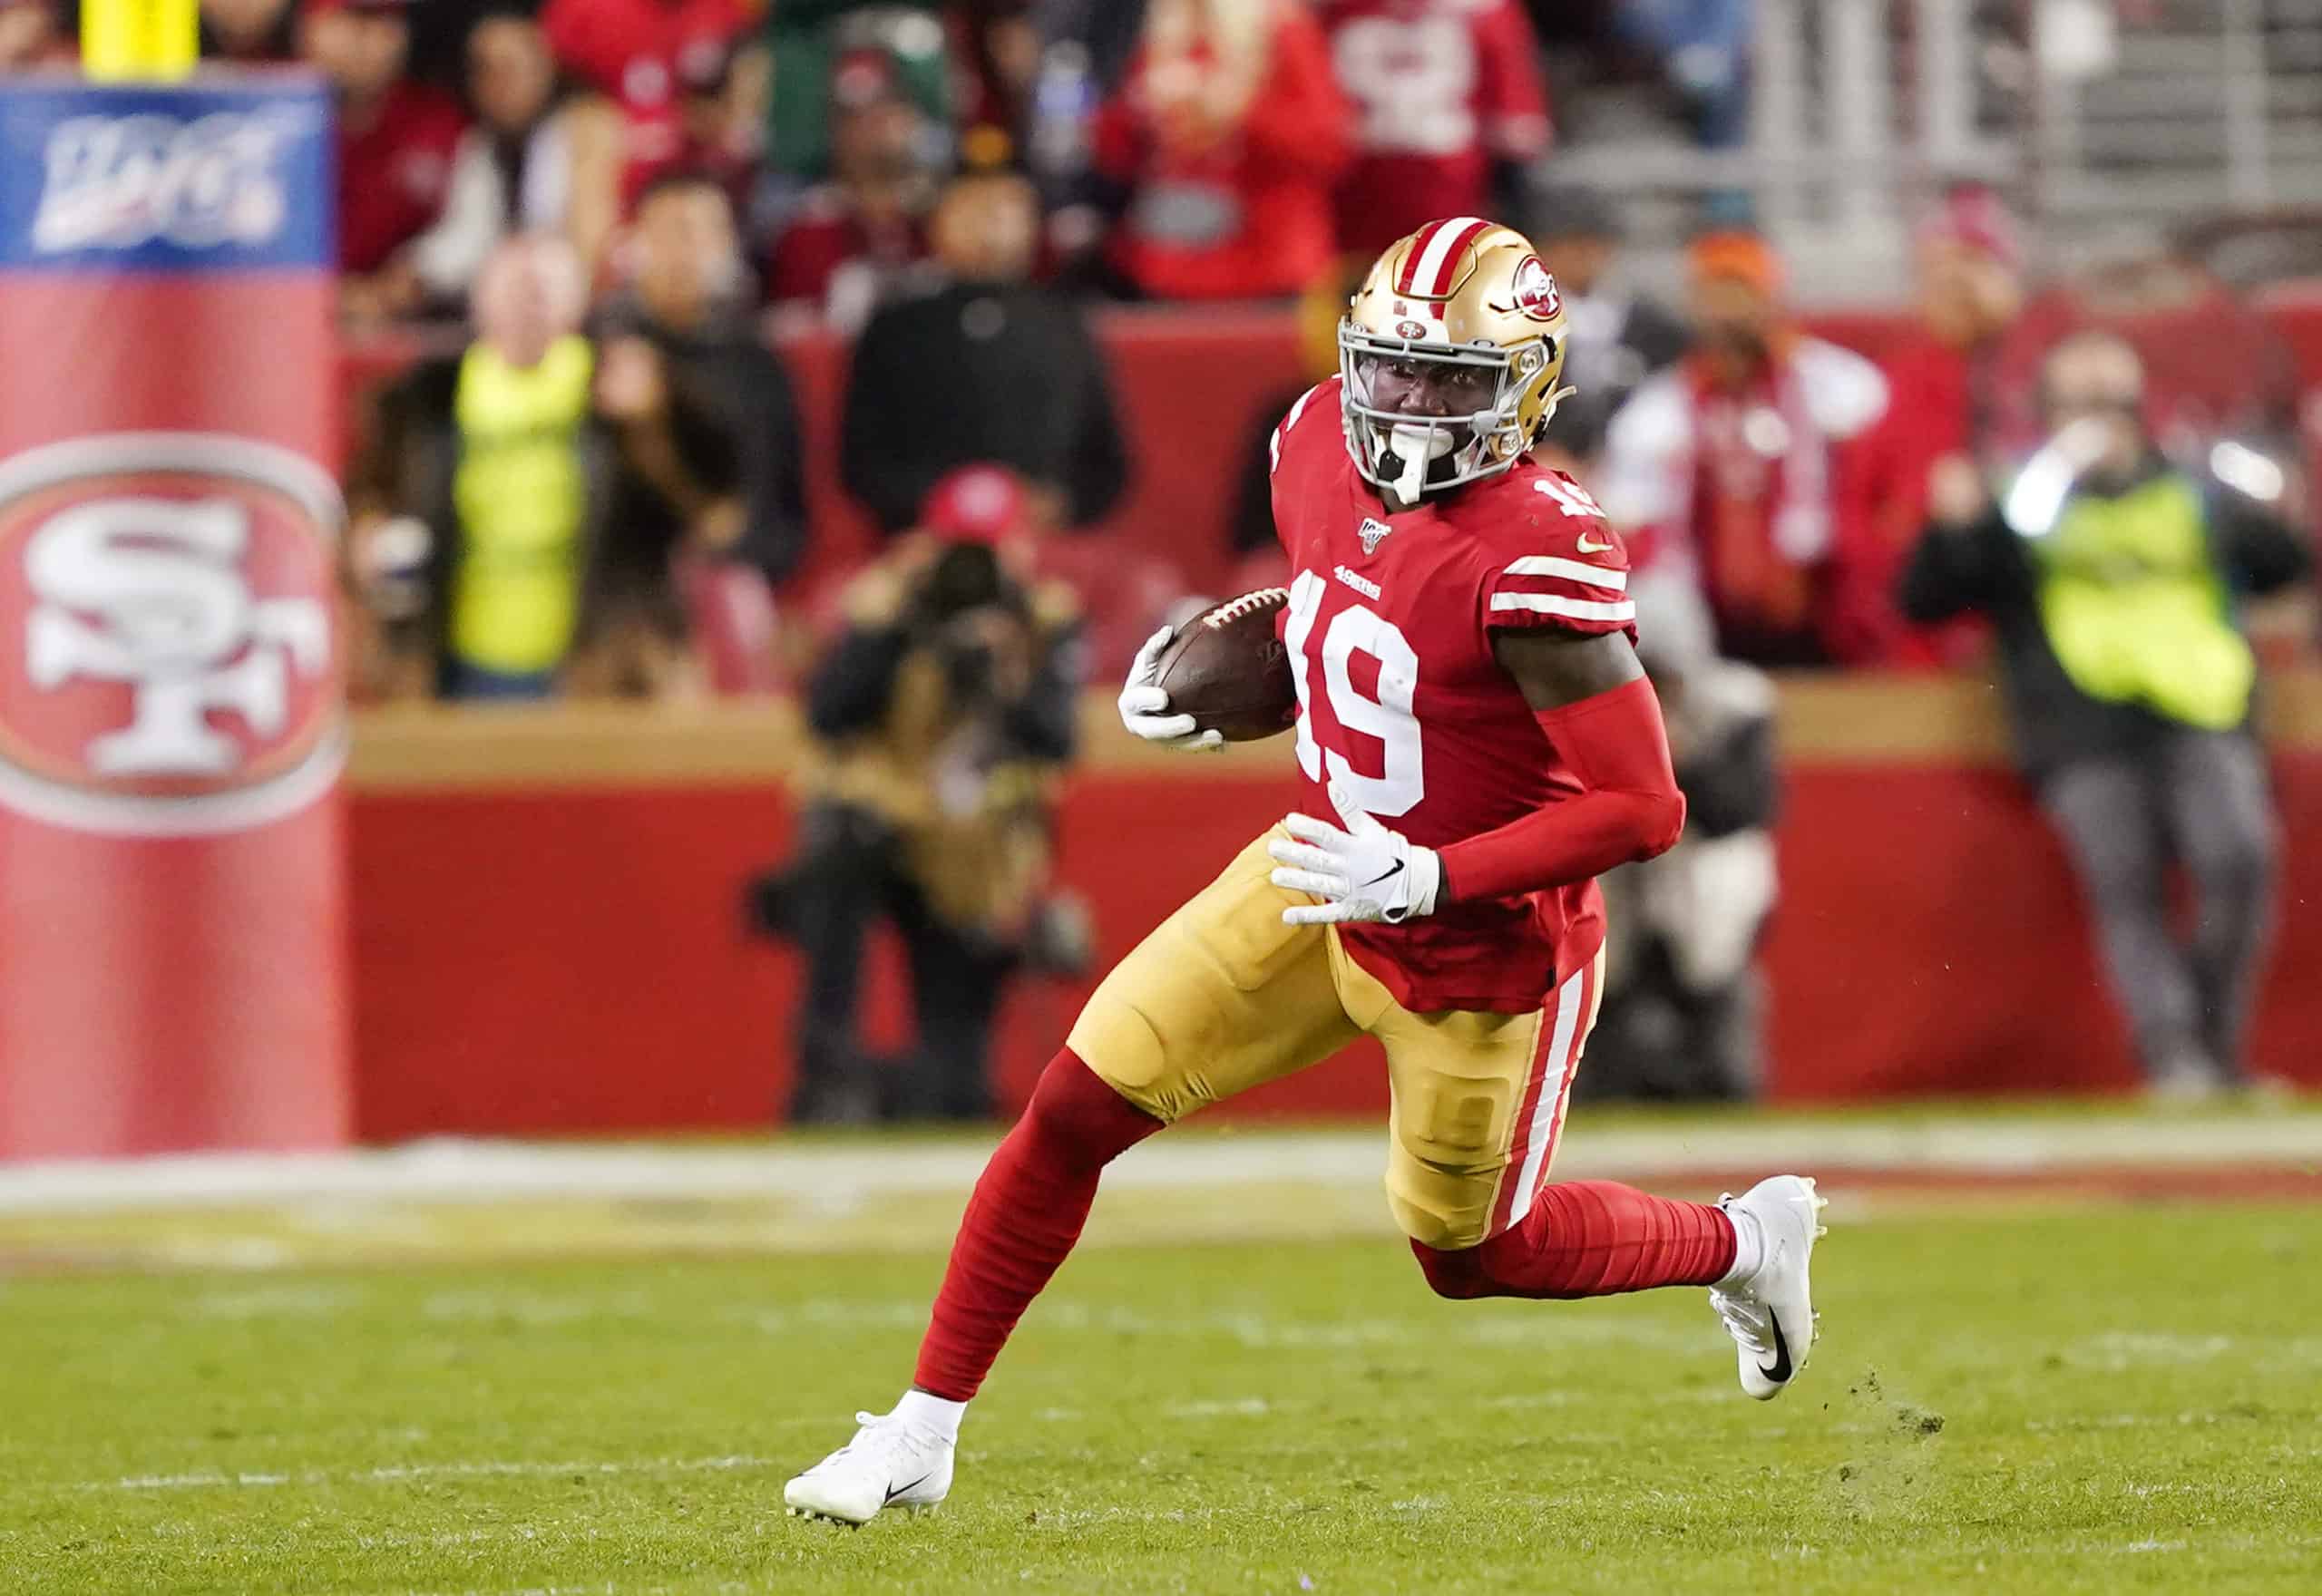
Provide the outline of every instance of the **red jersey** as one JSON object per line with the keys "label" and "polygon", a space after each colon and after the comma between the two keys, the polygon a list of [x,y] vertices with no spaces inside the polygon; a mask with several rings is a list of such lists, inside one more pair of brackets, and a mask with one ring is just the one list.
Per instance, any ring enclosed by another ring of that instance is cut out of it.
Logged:
{"label": "red jersey", "polygon": [[751,23],[751,12],[738,0],[550,0],[541,12],[541,22],[556,60],[569,72],[621,105],[627,123],[629,176],[624,192],[631,196],[645,176],[678,162],[686,147],[678,104],[681,69],[691,58],[720,56]]}
{"label": "red jersey", "polygon": [[1322,0],[1318,14],[1329,34],[1336,77],[1354,108],[1357,158],[1338,184],[1335,199],[1340,248],[1370,255],[1439,216],[1489,213],[1492,161],[1527,162],[1546,152],[1550,136],[1547,100],[1534,30],[1519,0]]}
{"label": "red jersey", "polygon": [[437,219],[448,196],[453,163],[465,122],[457,102],[436,90],[405,78],[393,84],[368,126],[354,131],[342,117],[337,132],[340,269],[352,274],[373,273]]}
{"label": "red jersey", "polygon": [[927,257],[925,229],[920,218],[907,215],[873,223],[853,207],[843,190],[831,185],[810,190],[795,215],[775,242],[767,264],[767,299],[776,304],[802,301],[857,326],[873,307],[882,281]]}
{"label": "red jersey", "polygon": [[1347,159],[1346,112],[1322,34],[1302,5],[1275,2],[1264,73],[1237,124],[1211,141],[1188,141],[1172,130],[1170,117],[1153,92],[1156,78],[1166,81],[1188,65],[1203,73],[1219,70],[1207,45],[1157,72],[1144,50],[1132,59],[1120,88],[1098,112],[1092,129],[1094,161],[1102,175],[1131,187],[1135,195],[1107,246],[1113,266],[1145,294],[1168,299],[1228,298],[1296,294],[1330,269],[1337,253],[1331,214],[1331,188]]}
{"label": "red jersey", "polygon": [[1868,559],[1859,441],[1877,423],[1888,401],[1885,378],[1859,355],[1812,337],[1782,333],[1771,355],[1738,390],[1722,384],[1699,355],[1672,366],[1640,386],[1612,417],[1598,477],[1622,525],[1651,532],[1656,569],[1664,559],[1695,577],[1716,618],[1722,650],[1762,667],[1875,661],[1896,622],[1892,596],[1864,577],[1878,565]]}
{"label": "red jersey", "polygon": [[[1634,630],[1625,551],[1590,497],[1569,477],[1530,462],[1391,514],[1348,457],[1335,376],[1305,394],[1275,433],[1272,493],[1276,529],[1294,574],[1281,628],[1299,690],[1296,750],[1310,814],[1332,815],[1325,783],[1335,779],[1358,806],[1421,845],[1437,848],[1500,827],[1581,790],[1492,649],[1496,630],[1545,628],[1585,637]],[[1592,959],[1604,939],[1603,900],[1592,880],[1517,897],[1453,904],[1406,925],[1346,924],[1338,929],[1349,953],[1408,1009],[1520,1012],[1537,1007],[1560,980]]]}
{"label": "red jersey", "polygon": [[[1855,578],[1869,595],[1890,596],[1927,522],[1927,486],[1937,462],[1958,452],[1980,458],[1977,388],[1991,389],[1994,372],[1986,368],[1979,384],[1971,354],[1929,336],[1921,336],[1889,354],[1882,365],[1889,396],[1889,406],[1860,445],[1854,487],[1859,507],[1854,511],[1867,533]],[[1883,646],[1863,663],[1895,666],[1966,659],[1979,643],[1983,622],[1965,616],[1934,628],[1909,628],[1889,603]]]}

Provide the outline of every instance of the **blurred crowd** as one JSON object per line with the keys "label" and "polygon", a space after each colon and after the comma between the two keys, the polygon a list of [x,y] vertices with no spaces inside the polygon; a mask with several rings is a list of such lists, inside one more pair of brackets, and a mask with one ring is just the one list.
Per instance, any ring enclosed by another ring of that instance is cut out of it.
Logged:
{"label": "blurred crowd", "polygon": [[[851,341],[836,474],[888,543],[827,593],[791,659],[818,748],[797,853],[751,890],[753,922],[805,956],[794,1114],[804,1120],[984,1114],[986,1051],[1000,993],[1019,971],[1076,968],[1088,951],[1077,909],[1049,879],[1050,785],[1068,757],[1081,665],[1196,600],[1166,574],[1138,583],[1125,551],[1054,536],[1103,518],[1135,472],[1090,300],[1274,300],[1300,307],[1310,383],[1336,368],[1333,327],[1354,276],[1379,248],[1438,214],[1507,215],[1535,239],[1568,308],[1573,399],[1544,450],[1588,482],[1631,547],[1641,628],[1693,821],[1681,847],[1606,881],[1617,911],[1590,1090],[1643,1095],[1749,1095],[1761,1077],[1759,945],[1779,906],[1774,668],[1912,668],[1989,659],[2026,779],[2079,873],[2116,991],[2155,1089],[2202,1094],[2240,1078],[2245,1019],[2272,911],[2276,822],[2249,720],[2256,670],[2243,606],[2298,580],[2308,565],[2293,383],[2264,326],[2210,277],[2166,259],[2078,284],[2038,283],[2000,195],[1961,183],[1917,219],[1909,329],[1868,355],[1807,330],[1777,248],[1712,193],[1667,304],[1640,287],[1614,197],[1556,185],[1543,38],[1656,63],[1667,102],[1704,145],[1742,139],[1751,7],[1742,0],[1525,8],[1508,0],[1147,0],[1146,5],[784,5],[756,20],[729,0],[568,0],[485,14],[464,34],[460,97],[409,76],[407,9],[388,0],[325,0],[295,30],[344,103],[348,316],[465,314],[475,342],[390,390],[355,485],[368,539],[367,606],[411,689],[466,696],[745,687],[807,536],[796,405],[773,347],[819,326]],[[892,926],[912,965],[919,1040],[899,1058],[871,1058],[854,1041],[865,936]],[[1298,389],[1257,404],[1227,525],[1238,587],[1279,581],[1263,443]],[[2190,917],[2171,910],[2172,867],[2190,887]]]}
{"label": "blurred crowd", "polygon": [[[2085,307],[2029,286],[2012,225],[1993,194],[1963,189],[1929,217],[1918,248],[1921,336],[1877,364],[1798,325],[1776,249],[1711,195],[1674,303],[1639,291],[1622,256],[1620,204],[1557,184],[1551,83],[1627,78],[1704,145],[1737,143],[1747,118],[1750,0],[201,0],[204,52],[232,63],[308,63],[338,101],[341,289],[350,326],[437,325],[440,355],[375,398],[356,470],[351,571],[370,632],[360,688],[372,696],[750,690],[803,665],[797,628],[779,663],[766,647],[776,587],[812,562],[798,410],[782,351],[795,335],[829,328],[850,345],[839,480],[886,535],[916,527],[933,483],[963,464],[1005,466],[1025,490],[1029,536],[1091,525],[1123,498],[1135,470],[1089,307],[1099,300],[1302,303],[1316,326],[1309,381],[1335,365],[1328,331],[1353,267],[1433,215],[1505,216],[1536,238],[1573,314],[1575,398],[1552,437],[1639,548],[1696,582],[1724,654],[1763,667],[1925,665],[1976,648],[1976,625],[1914,622],[1896,598],[1937,464],[1956,454],[1994,470],[2034,442],[2040,416],[2024,402],[2040,354]],[[2237,358],[2202,363],[2149,348],[2172,451],[2263,426],[2265,336],[2222,302],[2217,324]],[[1251,415],[1239,509],[1220,535],[1267,574],[1263,441],[1294,390]],[[1107,570],[1115,596],[1092,629],[1107,652],[1175,598],[1170,572]],[[0,0],[0,42],[18,63],[70,54],[63,9],[44,0]],[[1103,558],[1048,549],[1042,574],[1072,577]],[[835,579],[824,561],[805,610],[826,623]],[[542,472],[557,488],[512,495],[493,485]]]}
{"label": "blurred crowd", "polygon": [[[753,0],[202,0],[204,54],[234,64],[307,63],[337,98],[341,301],[349,330],[434,327],[429,358],[369,399],[352,475],[349,579],[362,602],[358,693],[461,698],[750,690],[805,668],[810,633],[829,631],[836,584],[824,561],[797,626],[770,650],[775,593],[809,552],[798,411],[780,350],[823,328],[852,345],[838,475],[885,535],[915,530],[934,483],[961,465],[1004,466],[1023,489],[1027,537],[1089,525],[1120,500],[1132,472],[1111,379],[1086,313],[1094,301],[1293,299],[1438,213],[1537,211],[1532,186],[1552,138],[1546,63],[1585,55],[1664,91],[1673,120],[1712,141],[1732,135],[1743,4],[1531,5],[1516,0],[972,0],[951,5]],[[63,48],[54,7],[11,4],[13,56],[30,61]],[[1102,554],[1049,548],[1043,575],[1087,576]],[[1162,571],[1128,584],[1147,611],[1183,596]],[[1098,632],[1107,646],[1141,619],[1117,604]]]}
{"label": "blurred crowd", "polygon": [[[1073,751],[1071,705],[1092,654],[1107,672],[1153,624],[1199,602],[1165,562],[1066,533],[1104,519],[1138,473],[1189,467],[1133,459],[1093,303],[1269,301],[1299,307],[1307,372],[1249,414],[1236,495],[1207,538],[1242,588],[1278,581],[1264,442],[1304,385],[1337,369],[1334,327],[1355,273],[1392,239],[1442,214],[1503,216],[1535,239],[1570,316],[1566,403],[1543,451],[1589,483],[1630,547],[1644,644],[1694,819],[1683,847],[1607,885],[1624,902],[1593,1083],[1652,1095],[1747,1094],[1757,1076],[1754,949],[1777,904],[1772,668],[1923,667],[1991,659],[2024,772],[2078,868],[2153,1081],[2196,1091],[2231,1078],[2270,905],[2275,825],[2248,725],[2257,667],[2242,606],[2299,580],[2308,563],[2294,387],[2278,340],[2214,277],[2167,258],[2073,284],[2037,282],[2001,196],[1962,183],[1918,219],[1908,333],[1868,355],[1809,331],[1789,298],[1781,254],[1724,195],[1709,195],[1669,303],[1641,288],[1615,198],[1557,184],[1549,66],[1626,77],[1704,147],[1741,143],[1749,112],[1749,0],[201,0],[204,53],[228,63],[309,63],[337,98],[342,310],[351,327],[436,324],[434,352],[372,396],[349,482],[357,695],[472,700],[801,689],[818,750],[799,855],[751,888],[752,921],[807,954],[797,1111],[804,1118],[985,1112],[982,1056],[1006,978],[1086,958],[1075,908],[1049,883],[1049,785]],[[784,350],[824,328],[848,345],[835,477],[880,539],[866,564],[788,581],[813,561],[801,412]],[[913,967],[922,1045],[903,1065],[864,1060],[851,1039],[865,927],[896,927]],[[70,61],[63,6],[0,0],[0,68]],[[2200,903],[2187,931],[2169,913],[2169,866],[2183,864]]]}
{"label": "blurred crowd", "polygon": [[[930,261],[930,215],[941,188],[958,170],[1009,165],[1037,183],[1043,215],[1037,276],[1135,298],[1251,297],[1298,292],[1341,250],[1374,250],[1435,213],[1500,209],[1552,138],[1543,49],[1665,89],[1670,114],[1709,143],[1736,141],[1746,108],[1747,0],[200,0],[204,57],[246,66],[304,62],[327,76],[340,102],[341,256],[351,312],[363,316],[459,314],[499,234],[553,230],[571,242],[589,282],[619,279],[625,216],[653,177],[675,168],[713,175],[734,204],[744,272],[737,297],[852,328]],[[73,0],[0,2],[0,71],[73,59]]]}
{"label": "blurred crowd", "polygon": [[[1121,498],[1132,471],[1104,357],[1085,316],[1091,299],[1305,302],[1317,324],[1312,376],[1335,365],[1327,332],[1351,267],[1434,215],[1507,216],[1537,238],[1573,313],[1575,400],[1554,437],[1634,542],[1692,574],[1726,654],[1762,666],[1918,664],[1957,657],[1976,628],[1912,624],[1894,598],[1936,462],[1963,452],[1988,466],[2027,446],[2038,419],[2020,400],[2039,355],[2073,312],[2029,297],[2012,227],[1991,195],[1963,190],[1929,221],[1919,252],[1924,336],[1880,367],[1797,327],[1776,252],[1711,200],[1678,305],[1635,292],[1620,256],[1620,209],[1605,196],[1556,187],[1549,69],[1641,79],[1703,144],[1736,143],[1746,121],[1750,0],[956,0],[951,5],[827,0],[201,0],[204,52],[233,63],[309,63],[338,100],[341,290],[350,325],[440,323],[473,339],[376,396],[356,470],[352,571],[372,632],[360,687],[373,696],[667,692],[764,686],[773,593],[808,551],[798,412],[778,350],[790,334],[827,326],[853,343],[839,472],[847,491],[889,535],[912,529],[935,481],[962,464],[1003,465],[1021,481],[1032,533],[1089,525]],[[1262,445],[1289,393],[1252,416],[1241,507],[1224,536],[1267,564]],[[1,4],[8,59],[36,62],[66,51],[60,7]],[[2172,380],[2166,419],[2213,435],[2249,419]],[[510,495],[492,484],[544,471],[557,491]],[[1122,613],[1096,628],[1108,647],[1149,618]],[[1089,559],[1052,553],[1051,575]]]}

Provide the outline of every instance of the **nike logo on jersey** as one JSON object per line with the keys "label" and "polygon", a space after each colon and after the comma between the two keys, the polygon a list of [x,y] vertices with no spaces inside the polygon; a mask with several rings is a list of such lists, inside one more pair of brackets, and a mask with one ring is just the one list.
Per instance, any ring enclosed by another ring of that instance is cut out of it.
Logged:
{"label": "nike logo on jersey", "polygon": [[1581,552],[1587,553],[1608,552],[1615,547],[1611,541],[1592,541],[1585,532],[1576,540],[1576,546]]}
{"label": "nike logo on jersey", "polygon": [[1388,870],[1361,885],[1366,888],[1376,885],[1390,879],[1404,869],[1405,861],[1398,859]]}
{"label": "nike logo on jersey", "polygon": [[1366,517],[1360,526],[1358,535],[1366,557],[1374,554],[1379,545],[1393,530],[1390,526],[1374,518]]}

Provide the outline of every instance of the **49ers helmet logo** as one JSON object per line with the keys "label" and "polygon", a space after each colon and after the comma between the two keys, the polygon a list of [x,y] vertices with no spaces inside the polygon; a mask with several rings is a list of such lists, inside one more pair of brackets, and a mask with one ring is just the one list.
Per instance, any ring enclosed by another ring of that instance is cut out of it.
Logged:
{"label": "49ers helmet logo", "polygon": [[229,435],[132,433],[92,437],[38,448],[0,462],[0,807],[73,829],[152,835],[193,834],[253,827],[296,811],[329,788],[345,759],[339,647],[333,614],[332,548],[342,512],[335,483],[317,465],[290,451]]}
{"label": "49ers helmet logo", "polygon": [[1560,296],[1554,279],[1537,257],[1527,255],[1517,265],[1512,277],[1511,293],[1515,307],[1530,318],[1545,321],[1555,319],[1562,311]]}

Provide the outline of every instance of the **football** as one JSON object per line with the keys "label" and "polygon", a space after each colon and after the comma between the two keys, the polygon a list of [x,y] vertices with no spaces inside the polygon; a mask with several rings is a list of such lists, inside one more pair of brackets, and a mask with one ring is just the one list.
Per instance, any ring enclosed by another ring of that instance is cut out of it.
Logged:
{"label": "football", "polygon": [[1279,734],[1294,723],[1296,698],[1288,654],[1276,631],[1276,617],[1288,599],[1286,589],[1256,589],[1216,605],[1181,628],[1159,658],[1158,685],[1167,693],[1172,711],[1193,715],[1200,730],[1216,729],[1229,742],[1254,741]]}

